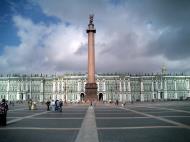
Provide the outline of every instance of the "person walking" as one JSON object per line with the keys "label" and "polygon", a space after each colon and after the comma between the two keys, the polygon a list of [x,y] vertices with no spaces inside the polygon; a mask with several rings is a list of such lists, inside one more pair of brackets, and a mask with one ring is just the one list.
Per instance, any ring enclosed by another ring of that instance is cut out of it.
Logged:
{"label": "person walking", "polygon": [[90,101],[90,106],[92,106],[92,101]]}
{"label": "person walking", "polygon": [[60,112],[62,112],[63,102],[64,101],[60,100],[59,103]]}
{"label": "person walking", "polygon": [[50,108],[50,103],[52,103],[48,100],[46,103],[47,107],[47,111],[51,110],[50,109],[49,106]]}
{"label": "person walking", "polygon": [[29,110],[31,110],[32,104],[32,99],[29,99],[28,104]]}
{"label": "person walking", "polygon": [[8,105],[5,100],[6,99],[2,99],[2,102],[0,104],[0,126],[6,126],[7,125],[7,121],[6,116],[7,118]]}
{"label": "person walking", "polygon": [[120,101],[116,100],[116,106],[118,106],[119,102]]}
{"label": "person walking", "polygon": [[56,100],[55,103],[55,111],[58,111],[59,109],[59,100]]}
{"label": "person walking", "polygon": [[53,99],[51,102],[51,110],[54,111],[55,111],[55,101]]}

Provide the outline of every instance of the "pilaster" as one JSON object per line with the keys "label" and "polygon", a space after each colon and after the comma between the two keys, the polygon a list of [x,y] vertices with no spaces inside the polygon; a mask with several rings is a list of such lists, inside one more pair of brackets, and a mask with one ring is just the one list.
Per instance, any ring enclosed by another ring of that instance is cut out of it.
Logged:
{"label": "pilaster", "polygon": [[103,80],[103,91],[105,92],[106,91],[106,87],[105,80]]}
{"label": "pilaster", "polygon": [[174,83],[174,99],[177,99],[177,83],[175,78]]}
{"label": "pilaster", "polygon": [[132,101],[131,94],[131,90],[130,79],[128,79],[127,86],[128,97],[128,101],[131,102]]}
{"label": "pilaster", "polygon": [[186,84],[187,88],[187,97],[190,97],[190,79],[186,79],[186,82],[187,86]]}
{"label": "pilaster", "polygon": [[167,80],[165,78],[164,83],[164,100],[167,100],[168,99],[167,90]]}
{"label": "pilaster", "polygon": [[141,90],[140,96],[141,94],[140,98],[142,103],[144,100],[144,84],[142,78],[140,84],[141,82],[141,89],[140,87]]}
{"label": "pilaster", "polygon": [[154,93],[155,95],[154,88],[154,81],[152,79],[152,85],[151,83],[152,87],[151,85],[152,95],[152,99],[155,99]]}
{"label": "pilaster", "polygon": [[44,100],[44,80],[41,80],[40,87],[40,102],[43,102]]}
{"label": "pilaster", "polygon": [[6,92],[7,90],[6,97],[6,98],[4,99],[9,100],[9,94],[10,84],[10,80],[8,78],[7,83],[7,87]]}
{"label": "pilaster", "polygon": [[127,100],[126,95],[127,95],[126,92],[126,87],[125,78],[123,81],[123,102],[126,102],[126,98]]}
{"label": "pilaster", "polygon": [[157,95],[157,99],[160,100],[160,91],[158,85],[158,81],[156,81],[156,87]]}

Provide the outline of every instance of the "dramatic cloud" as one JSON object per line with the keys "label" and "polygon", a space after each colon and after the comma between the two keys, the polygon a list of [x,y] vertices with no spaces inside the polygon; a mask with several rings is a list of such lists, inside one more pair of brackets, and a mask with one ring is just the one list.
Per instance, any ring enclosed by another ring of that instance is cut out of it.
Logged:
{"label": "dramatic cloud", "polygon": [[67,26],[61,23],[53,25],[47,26],[43,24],[35,24],[29,19],[24,18],[20,16],[15,16],[13,19],[18,30],[18,35],[21,40],[20,46],[12,48],[7,46],[3,55],[0,56],[1,60],[1,64],[3,65],[3,69],[7,72],[40,72],[53,73],[66,71],[79,70],[84,70],[85,65],[79,64],[77,63],[81,62],[86,62],[86,54],[83,56],[78,55],[73,56],[76,51],[80,48],[81,44],[86,43],[86,40],[81,29],[77,27],[71,26]]}
{"label": "dramatic cloud", "polygon": [[95,46],[96,54],[96,62],[97,72],[128,72],[133,73],[150,72],[160,72],[160,69],[163,64],[167,65],[169,72],[189,72],[190,68],[189,62],[190,44],[190,20],[189,16],[190,12],[190,1],[186,0],[145,0],[141,1],[137,0],[66,0],[32,0],[33,4],[39,6],[47,16],[55,17],[60,20],[58,23],[47,24],[43,22],[36,23],[31,19],[20,16],[14,16],[13,20],[18,30],[18,35],[21,42],[19,46],[14,48],[7,46],[2,56],[0,56],[0,66],[4,72],[10,72],[14,71],[21,72],[36,72],[59,73],[71,71],[74,72],[86,72],[87,64],[87,35],[85,32],[88,22],[88,15],[94,12],[95,16],[94,22],[97,30]]}

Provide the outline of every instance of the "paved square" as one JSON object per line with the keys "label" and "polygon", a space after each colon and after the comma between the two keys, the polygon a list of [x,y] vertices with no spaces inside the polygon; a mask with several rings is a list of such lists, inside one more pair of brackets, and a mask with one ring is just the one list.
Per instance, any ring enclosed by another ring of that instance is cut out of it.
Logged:
{"label": "paved square", "polygon": [[124,107],[106,106],[97,106],[95,110],[96,116],[96,123],[98,132],[99,140],[101,142],[158,142],[162,141],[167,142],[190,142],[190,102],[182,102],[170,102],[148,103],[140,103],[128,104]]}
{"label": "paved square", "polygon": [[3,142],[8,142],[12,141],[17,142],[25,141],[30,142],[39,142],[37,141],[44,142],[61,141],[64,142],[75,142],[76,137],[80,129],[83,120],[85,116],[88,105],[83,106],[85,105],[75,106],[73,105],[65,106],[62,112],[58,112],[46,111],[46,110],[45,106],[41,106],[40,104],[37,110],[28,110],[27,105],[20,105],[20,108],[19,106],[13,107],[10,106],[10,110],[8,112],[7,117],[8,123],[7,127],[3,128],[0,128],[0,141]]}
{"label": "paved square", "polygon": [[124,107],[107,104],[98,103],[95,108],[88,106],[90,105],[71,104],[64,107],[63,112],[58,112],[46,111],[45,106],[39,105],[38,109],[33,111],[28,110],[24,104],[19,105],[12,107],[10,106],[7,117],[8,123],[7,127],[0,128],[0,138],[1,142],[7,142],[11,141],[18,142],[22,141],[33,142],[48,142],[52,141],[73,142],[86,142],[84,141],[99,142],[158,142],[162,141],[167,142],[190,142],[190,101],[179,102],[166,102],[144,103],[140,103],[128,104]]}

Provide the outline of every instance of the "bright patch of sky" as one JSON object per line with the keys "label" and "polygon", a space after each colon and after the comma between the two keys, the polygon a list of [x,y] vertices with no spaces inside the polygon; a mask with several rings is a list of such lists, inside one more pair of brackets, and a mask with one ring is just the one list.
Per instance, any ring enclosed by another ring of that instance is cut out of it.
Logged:
{"label": "bright patch of sky", "polygon": [[[14,16],[19,15],[28,19],[30,19],[35,23],[42,23],[46,25],[53,24],[51,23],[56,23],[60,22],[60,19],[56,18],[57,17],[49,16],[45,15],[39,5],[35,4],[28,0],[16,0],[18,1],[12,0],[1,0],[0,3],[1,6],[0,11],[0,32],[2,36],[2,38],[0,38],[0,54],[2,54],[4,47],[8,45],[11,45],[11,47],[15,47],[20,44],[20,39],[17,34],[18,29],[17,28],[14,23],[13,18]],[[66,25],[69,25],[67,22]]]}

